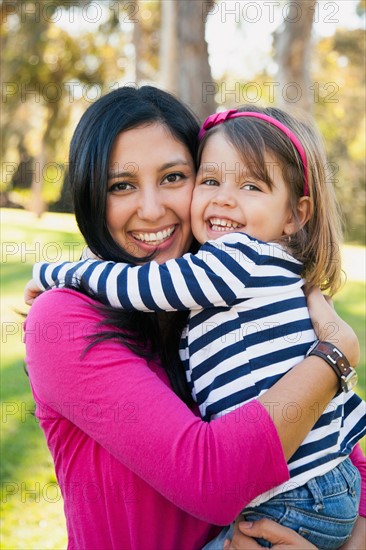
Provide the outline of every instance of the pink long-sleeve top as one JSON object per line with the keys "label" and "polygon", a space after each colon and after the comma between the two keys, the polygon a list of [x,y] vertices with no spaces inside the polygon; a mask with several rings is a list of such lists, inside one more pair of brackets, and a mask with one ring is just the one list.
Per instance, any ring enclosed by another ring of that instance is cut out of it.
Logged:
{"label": "pink long-sleeve top", "polygon": [[185,405],[171,390],[165,373],[159,364],[142,359],[116,341],[103,341],[84,354],[89,335],[98,332],[102,315],[91,307],[93,300],[72,290],[60,289],[44,293],[34,302],[26,322],[26,359],[38,417],[54,460],[57,477],[64,499],[70,549],[198,550],[218,532],[211,524],[226,525],[234,519],[246,503],[265,490],[288,479],[288,471],[276,430],[264,407],[257,401],[210,423],[204,422]]}
{"label": "pink long-sleeve top", "polygon": [[58,289],[43,294],[34,302],[26,322],[27,365],[38,417],[54,460],[56,472],[64,499],[69,543],[67,548],[82,550],[198,550],[218,532],[213,524],[224,525],[233,520],[247,503],[263,491],[288,479],[288,471],[276,430],[264,407],[259,402],[253,402],[211,423],[205,423],[172,392],[165,373],[158,363],[147,362],[116,341],[106,341],[98,344],[85,354],[85,348],[90,342],[86,336],[98,332],[102,315],[90,306],[96,303],[88,297],[68,289]]}

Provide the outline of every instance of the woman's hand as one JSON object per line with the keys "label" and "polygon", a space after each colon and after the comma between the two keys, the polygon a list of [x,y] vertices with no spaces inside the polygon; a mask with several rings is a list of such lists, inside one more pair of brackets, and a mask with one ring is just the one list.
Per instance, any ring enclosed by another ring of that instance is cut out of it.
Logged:
{"label": "woman's hand", "polygon": [[225,541],[223,550],[253,550],[263,548],[252,537],[262,538],[272,543],[273,550],[316,550],[315,546],[307,541],[296,532],[273,521],[268,519],[262,519],[254,522],[250,522],[236,521],[232,541]]}
{"label": "woman's hand", "polygon": [[343,352],[352,366],[356,366],[360,358],[360,350],[358,340],[356,335],[350,326],[338,316],[331,303],[324,297],[319,288],[314,287],[310,289],[304,289],[307,297],[307,304],[313,325],[316,333],[319,340],[331,342]]}
{"label": "woman's hand", "polygon": [[31,306],[38,295],[42,293],[42,290],[37,286],[36,282],[32,279],[26,284],[24,292],[24,299],[26,304]]}

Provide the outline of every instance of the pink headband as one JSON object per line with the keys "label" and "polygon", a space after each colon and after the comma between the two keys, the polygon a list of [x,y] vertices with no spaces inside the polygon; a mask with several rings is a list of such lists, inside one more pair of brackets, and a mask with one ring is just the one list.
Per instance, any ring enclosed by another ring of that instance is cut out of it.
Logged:
{"label": "pink headband", "polygon": [[297,150],[303,163],[304,173],[304,196],[308,196],[309,192],[307,172],[307,160],[305,151],[300,141],[290,129],[273,117],[257,112],[243,112],[232,109],[226,111],[211,115],[206,119],[201,128],[199,134],[199,139],[202,139],[207,130],[230,119],[241,117],[251,117],[263,120],[279,128],[291,141]]}

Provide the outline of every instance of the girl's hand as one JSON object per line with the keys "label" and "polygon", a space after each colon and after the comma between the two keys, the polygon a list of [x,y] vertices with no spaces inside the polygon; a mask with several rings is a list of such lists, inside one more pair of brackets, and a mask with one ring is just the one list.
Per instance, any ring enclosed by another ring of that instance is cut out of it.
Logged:
{"label": "girl's hand", "polygon": [[223,550],[253,550],[263,548],[252,537],[262,538],[272,543],[273,550],[316,550],[316,547],[307,541],[296,532],[273,521],[268,519],[262,519],[254,522],[242,522],[244,521],[235,522],[234,534],[231,542],[228,540],[224,542]]}
{"label": "girl's hand", "polygon": [[340,550],[364,550],[365,546],[366,536],[366,518],[362,517],[359,517],[356,522],[352,532],[352,537],[345,544],[341,546]]}
{"label": "girl's hand", "polygon": [[24,299],[26,304],[31,306],[38,295],[42,293],[42,290],[37,286],[36,282],[32,279],[26,284],[24,292]]}
{"label": "girl's hand", "polygon": [[314,287],[310,289],[305,288],[305,292],[307,297],[307,304],[312,322],[316,333],[319,340],[331,342],[343,352],[352,366],[356,366],[360,358],[360,352],[359,343],[356,335],[350,326],[338,316],[331,303],[324,297],[319,288]]}
{"label": "girl's hand", "polygon": [[101,260],[102,258],[93,253],[89,247],[87,245],[83,250],[81,256],[81,258],[82,260],[89,259]]}

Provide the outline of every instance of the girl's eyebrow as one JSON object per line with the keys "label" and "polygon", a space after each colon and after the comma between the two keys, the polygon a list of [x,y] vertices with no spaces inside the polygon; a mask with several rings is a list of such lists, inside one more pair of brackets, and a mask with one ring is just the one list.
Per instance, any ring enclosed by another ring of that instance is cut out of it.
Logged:
{"label": "girl's eyebrow", "polygon": [[218,163],[212,162],[204,162],[203,164],[202,162],[198,168],[198,172],[210,173],[214,174],[222,171],[222,167],[217,164]]}

